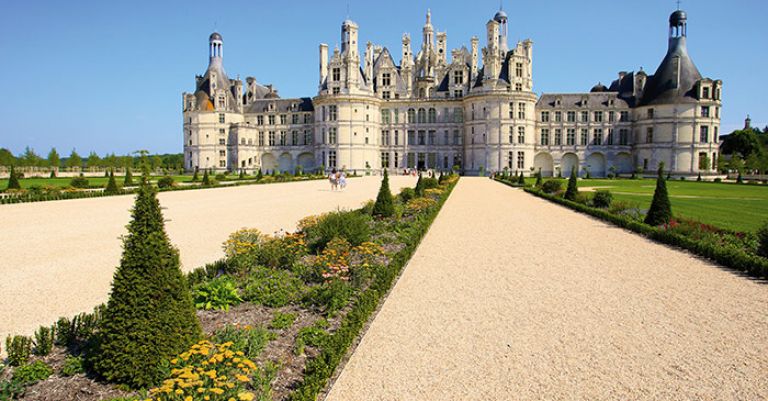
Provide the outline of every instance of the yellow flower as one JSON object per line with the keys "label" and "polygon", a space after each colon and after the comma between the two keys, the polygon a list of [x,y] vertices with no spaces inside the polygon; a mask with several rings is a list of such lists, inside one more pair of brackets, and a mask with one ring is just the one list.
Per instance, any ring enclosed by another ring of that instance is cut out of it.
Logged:
{"label": "yellow flower", "polygon": [[224,390],[219,388],[213,388],[209,389],[210,392],[215,394],[220,395],[224,393]]}
{"label": "yellow flower", "polygon": [[183,393],[183,390],[179,389],[178,388],[175,392],[175,394],[180,395],[184,394]]}
{"label": "yellow flower", "polygon": [[241,401],[252,401],[254,398],[254,394],[249,392],[238,393],[238,399]]}
{"label": "yellow flower", "polygon": [[189,396],[185,397],[184,401],[193,401],[193,397]]}

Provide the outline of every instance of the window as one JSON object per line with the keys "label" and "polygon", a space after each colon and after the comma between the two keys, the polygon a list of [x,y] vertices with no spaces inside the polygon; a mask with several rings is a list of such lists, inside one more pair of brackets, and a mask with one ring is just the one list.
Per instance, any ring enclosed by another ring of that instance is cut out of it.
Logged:
{"label": "window", "polygon": [[648,169],[648,166],[649,162],[647,158],[645,159],[643,159],[643,169],[644,171]]}
{"label": "window", "polygon": [[613,136],[614,130],[611,128],[608,129],[608,134],[606,138],[606,141],[607,145],[612,145],[614,144],[614,140]]}
{"label": "window", "polygon": [[220,157],[226,157],[226,151],[224,150],[220,150],[219,153]]}
{"label": "window", "polygon": [[562,112],[558,111],[557,110],[554,114],[555,122],[562,122]]}
{"label": "window", "polygon": [[453,113],[453,119],[455,123],[461,123],[464,121],[463,112],[463,108],[454,108]]}
{"label": "window", "polygon": [[624,122],[628,122],[629,120],[629,115],[628,111],[621,111],[620,114],[620,121]]}
{"label": "window", "polygon": [[275,146],[275,133],[274,131],[270,131],[269,134],[269,146]]}
{"label": "window", "polygon": [[257,125],[264,125],[264,119],[263,115],[258,115],[257,118]]}
{"label": "window", "polygon": [[341,94],[340,93],[340,88],[338,87],[334,87],[332,90],[332,94],[335,95]]}
{"label": "window", "polygon": [[428,144],[431,145],[436,145],[436,133],[434,130],[430,130],[428,133]]}
{"label": "window", "polygon": [[520,83],[516,83],[515,86],[515,91],[519,91],[518,92],[522,91],[522,84]]}
{"label": "window", "polygon": [[280,146],[284,146],[287,144],[286,141],[286,133],[285,131],[281,131],[279,136],[279,140]]}
{"label": "window", "polygon": [[382,152],[381,155],[381,167],[384,168],[388,168],[390,167],[390,163],[389,154],[388,152]]}
{"label": "window", "polygon": [[525,153],[521,151],[517,152],[517,167],[519,170],[523,170],[525,166]]}
{"label": "window", "polygon": [[448,145],[449,143],[449,134],[448,130],[445,130],[444,132],[443,139],[443,143],[444,145]]}
{"label": "window", "polygon": [[562,130],[560,129],[555,129],[554,141],[554,145],[562,145]]}
{"label": "window", "polygon": [[421,108],[419,109],[418,110],[418,115],[417,113],[418,118],[418,120],[417,118],[418,123],[426,123],[426,113],[425,109]]}
{"label": "window", "polygon": [[709,117],[710,115],[710,107],[708,106],[702,106],[701,109],[701,117]]}
{"label": "window", "polygon": [[510,144],[514,144],[514,127],[510,126],[509,129],[509,142]]}
{"label": "window", "polygon": [[459,85],[464,83],[463,75],[463,71],[459,71],[454,71],[454,82],[453,80],[454,85]]}
{"label": "window", "polygon": [[629,130],[627,129],[620,129],[619,136],[619,144],[623,146],[625,146],[629,144]]}
{"label": "window", "polygon": [[328,144],[336,144],[337,142],[337,129],[334,127],[330,128],[329,127],[328,138]]}
{"label": "window", "polygon": [[384,146],[389,146],[389,131],[387,130],[382,130],[381,133],[381,137],[380,144]]}
{"label": "window", "polygon": [[219,123],[225,123],[225,115],[224,113],[220,113],[219,116]]}
{"label": "window", "polygon": [[431,123],[436,123],[436,111],[434,108],[430,108],[428,111],[428,122]]}
{"label": "window", "polygon": [[395,123],[399,123],[399,109],[394,109],[394,121]]}
{"label": "window", "polygon": [[383,91],[382,94],[382,99],[387,100],[389,100],[391,97],[390,91]]}
{"label": "window", "polygon": [[285,115],[280,115],[280,124],[283,125],[287,124],[287,116]]}
{"label": "window", "polygon": [[304,132],[304,144],[307,145],[311,145],[313,142],[313,138],[312,131],[306,130]]}
{"label": "window", "polygon": [[567,114],[567,122],[571,123],[576,121],[576,115],[575,111],[568,111]]}
{"label": "window", "polygon": [[608,114],[608,121],[611,122],[615,122],[615,112],[611,111]]}
{"label": "window", "polygon": [[463,97],[463,90],[454,90],[453,93],[453,97],[455,98],[459,98]]}
{"label": "window", "polygon": [[516,77],[522,77],[523,75],[523,64],[521,63],[516,63],[515,74]]}
{"label": "window", "polygon": [[226,145],[226,139],[222,138],[220,138],[219,141],[219,145]]}
{"label": "window", "polygon": [[265,132],[261,131],[258,134],[258,145],[260,146],[264,146],[264,133]]}
{"label": "window", "polygon": [[305,124],[307,124],[311,123],[311,119],[310,121],[311,115],[307,113],[308,114],[304,114],[303,123]]}
{"label": "window", "polygon": [[525,134],[525,127],[523,126],[519,127],[518,128],[518,139],[517,143],[520,144],[524,144],[526,135]]}
{"label": "window", "polygon": [[653,129],[652,127],[648,127],[646,133],[646,143],[653,143]]}
{"label": "window", "polygon": [[411,130],[410,129],[407,133],[407,144],[410,145],[415,145],[416,143],[416,135],[415,131]]}
{"label": "window", "polygon": [[549,129],[542,129],[541,131],[540,144],[543,145],[549,145],[549,133],[550,133]]}
{"label": "window", "polygon": [[399,145],[399,131],[397,130],[395,130],[394,135],[394,145]]}
{"label": "window", "polygon": [[453,144],[456,145],[461,145],[462,141],[461,140],[461,136],[459,130],[454,130],[453,133]]}
{"label": "window", "polygon": [[223,129],[219,129],[219,133],[220,135],[224,135],[225,133],[225,129],[221,128]]}
{"label": "window", "polygon": [[654,118],[654,110],[653,108],[649,108],[647,111],[647,118],[650,119]]}
{"label": "window", "polygon": [[583,122],[589,122],[589,112],[587,111],[582,111],[581,114],[580,121]]}
{"label": "window", "polygon": [[575,145],[575,129],[568,129],[567,132],[567,145]]}
{"label": "window", "polygon": [[710,97],[710,88],[708,87],[704,87],[702,91],[702,97],[706,99]]}
{"label": "window", "polygon": [[329,119],[331,121],[337,121],[338,115],[338,110],[336,105],[332,105],[328,107]]}
{"label": "window", "polygon": [[425,135],[426,137],[426,132],[423,130],[419,130],[418,133],[418,145],[424,145],[426,144],[426,140]]}
{"label": "window", "polygon": [[396,152],[394,154],[394,168],[398,168],[399,166],[399,154],[400,153]]}
{"label": "window", "polygon": [[226,161],[224,160],[220,160],[219,163],[219,167],[225,168],[226,166]]}
{"label": "window", "polygon": [[292,131],[292,138],[291,145],[295,146],[299,145],[299,138],[298,131],[294,131],[296,130]]}
{"label": "window", "polygon": [[700,170],[708,170],[710,167],[710,162],[708,159],[707,153],[705,152],[700,152],[698,155],[698,165]]}
{"label": "window", "polygon": [[275,116],[273,115],[269,115],[268,118],[268,124],[271,125],[275,125]]}
{"label": "window", "polygon": [[714,128],[713,142],[715,142],[719,140],[718,129],[718,128],[716,125]]}
{"label": "window", "polygon": [[510,151],[509,153],[508,151],[508,163],[507,165],[509,169],[512,169],[514,160],[513,161],[514,152]]}
{"label": "window", "polygon": [[383,109],[381,112],[381,116],[382,124],[389,124],[391,123],[390,116],[390,110],[386,109]]}
{"label": "window", "polygon": [[382,76],[382,86],[387,87],[391,85],[391,74],[389,73],[383,73]]}
{"label": "window", "polygon": [[544,122],[549,122],[550,120],[550,114],[548,111],[545,111],[541,112],[541,121]]}
{"label": "window", "polygon": [[526,109],[525,111],[526,105],[525,103],[518,103],[518,118],[521,119],[525,119],[526,113]]}
{"label": "window", "polygon": [[332,69],[332,80],[335,81],[340,81],[340,68],[337,67]]}
{"label": "window", "polygon": [[509,103],[509,119],[513,119],[514,117],[514,105],[513,103]]}
{"label": "window", "polygon": [[593,141],[592,141],[594,145],[602,145],[602,140],[603,130],[601,129],[594,129],[593,134]]}
{"label": "window", "polygon": [[709,141],[709,127],[707,126],[701,126],[700,129],[700,142],[703,143],[708,143]]}
{"label": "window", "polygon": [[337,162],[336,157],[336,151],[331,150],[331,151],[328,152],[328,167],[332,169],[337,167],[336,166]]}
{"label": "window", "polygon": [[588,130],[586,129],[581,129],[580,136],[580,143],[582,146],[586,146],[588,142]]}
{"label": "window", "polygon": [[292,124],[299,124],[299,115],[297,114],[293,114],[292,117]]}
{"label": "window", "polygon": [[410,123],[415,123],[416,121],[416,114],[415,110],[411,108],[412,109],[408,109],[407,114],[407,122]]}
{"label": "window", "polygon": [[595,111],[594,114],[594,122],[598,122],[599,123],[603,122],[603,112],[601,111]]}

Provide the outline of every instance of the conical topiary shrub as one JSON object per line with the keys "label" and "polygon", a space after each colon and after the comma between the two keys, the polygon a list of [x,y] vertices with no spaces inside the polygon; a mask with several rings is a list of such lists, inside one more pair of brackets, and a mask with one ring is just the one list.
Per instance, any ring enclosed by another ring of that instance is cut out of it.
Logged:
{"label": "conical topiary shrub", "polygon": [[130,167],[128,167],[127,169],[126,167],[126,172],[123,185],[125,186],[134,185],[132,173]]}
{"label": "conical topiary shrub", "polygon": [[262,180],[263,176],[262,170],[260,168],[257,173],[256,178],[257,181]]}
{"label": "conical topiary shrub", "polygon": [[11,170],[10,171],[8,184],[6,189],[10,190],[14,189],[16,190],[20,190],[21,188],[20,184],[18,180],[18,177],[15,172],[14,166],[11,166]]}
{"label": "conical topiary shrub", "polygon": [[201,328],[196,316],[188,283],[181,271],[178,251],[172,246],[164,229],[163,219],[155,188],[148,184],[149,177],[145,173],[132,212],[132,220],[128,226],[128,234],[123,240],[123,252],[121,260],[113,279],[111,294],[99,328],[99,332],[92,357],[94,370],[108,381],[127,385],[134,389],[155,385],[164,378],[164,363],[184,351],[201,337]]}
{"label": "conical topiary shrub", "polygon": [[566,200],[575,201],[578,193],[577,180],[576,172],[575,168],[576,167],[572,168],[570,177],[568,181],[568,185],[564,197]]}
{"label": "conical topiary shrub", "polygon": [[114,171],[110,171],[109,174],[109,180],[106,187],[104,192],[107,194],[115,194],[119,192],[119,189],[116,183],[114,175]]}
{"label": "conical topiary shrub", "polygon": [[424,187],[421,173],[419,173],[418,178],[414,191],[417,197],[423,197],[424,195]]}
{"label": "conical topiary shrub", "polygon": [[395,212],[393,197],[390,190],[387,171],[385,170],[378,195],[375,203],[373,207],[372,213],[374,216],[387,217],[393,216]]}
{"label": "conical topiary shrub", "polygon": [[205,186],[210,186],[211,184],[211,183],[208,171],[209,170],[205,169],[202,181],[202,185]]}
{"label": "conical topiary shrub", "polygon": [[525,185],[525,179],[522,171],[521,171],[519,176],[517,180],[517,183],[521,185]]}
{"label": "conical topiary shrub", "polygon": [[192,182],[196,182],[199,181],[199,177],[198,173],[199,169],[196,167],[194,171],[193,177],[192,178]]}
{"label": "conical topiary shrub", "polygon": [[543,183],[542,180],[542,176],[541,169],[539,169],[539,170],[536,174],[536,176],[535,187],[539,188],[541,187]]}
{"label": "conical topiary shrub", "polygon": [[663,163],[660,163],[658,173],[656,187],[651,205],[645,218],[644,222],[652,226],[658,226],[663,224],[667,224],[670,220],[672,215],[671,207],[666,186],[666,181],[663,175]]}

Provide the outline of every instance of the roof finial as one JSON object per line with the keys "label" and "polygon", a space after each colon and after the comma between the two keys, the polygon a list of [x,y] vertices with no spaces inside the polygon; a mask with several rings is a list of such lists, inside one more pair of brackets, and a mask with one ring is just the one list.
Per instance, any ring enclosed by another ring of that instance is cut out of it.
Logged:
{"label": "roof finial", "polygon": [[676,1],[677,5],[677,9],[679,12],[680,8],[681,0],[678,0]]}
{"label": "roof finial", "polygon": [[346,5],[346,19],[350,19],[350,7],[349,0]]}
{"label": "roof finial", "polygon": [[428,7],[426,18],[426,25],[431,25],[431,11]]}
{"label": "roof finial", "polygon": [[502,11],[503,11],[503,0],[500,0],[499,3],[500,5],[499,10]]}

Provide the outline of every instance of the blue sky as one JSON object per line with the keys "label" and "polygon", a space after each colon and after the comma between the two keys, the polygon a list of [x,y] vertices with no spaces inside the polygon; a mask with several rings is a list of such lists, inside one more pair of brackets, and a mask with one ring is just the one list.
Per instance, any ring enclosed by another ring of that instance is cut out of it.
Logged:
{"label": "blue sky", "polygon": [[[65,155],[74,147],[80,154],[113,152],[124,154],[141,148],[160,153],[181,153],[181,92],[194,90],[194,75],[203,73],[207,65],[207,37],[216,28],[224,37],[224,67],[231,78],[254,76],[260,83],[273,83],[283,97],[316,95],[318,76],[318,44],[325,41],[331,48],[339,42],[341,21],[348,15],[360,25],[360,44],[370,41],[387,47],[399,57],[401,34],[411,32],[415,50],[420,46],[426,8],[431,8],[435,30],[447,32],[449,49],[469,44],[470,36],[477,35],[484,46],[484,24],[500,8],[497,0],[462,2],[408,0],[370,1],[160,1],[26,1],[7,1],[0,16],[0,82],[6,94],[0,113],[0,146],[19,154],[28,145],[44,156],[53,145]],[[674,1],[646,0],[641,2],[621,0],[546,0],[505,2],[504,8],[510,17],[510,44],[529,37],[534,43],[534,91],[539,92],[584,92],[599,81],[608,84],[621,70],[654,72],[666,52],[667,17],[677,7]],[[689,53],[704,76],[724,80],[722,133],[741,127],[746,113],[751,114],[754,125],[768,125],[768,82],[762,74],[768,64],[768,0],[689,0],[680,5],[689,15]]]}

